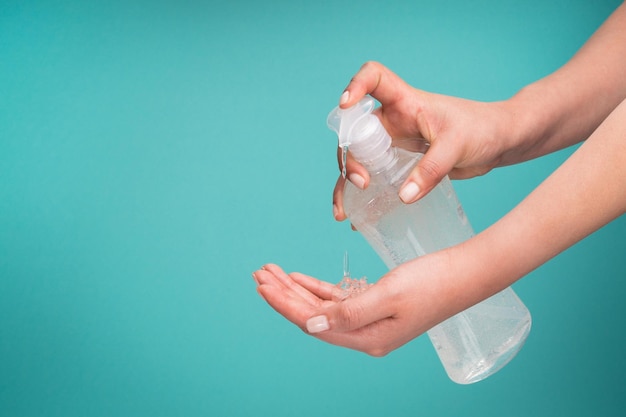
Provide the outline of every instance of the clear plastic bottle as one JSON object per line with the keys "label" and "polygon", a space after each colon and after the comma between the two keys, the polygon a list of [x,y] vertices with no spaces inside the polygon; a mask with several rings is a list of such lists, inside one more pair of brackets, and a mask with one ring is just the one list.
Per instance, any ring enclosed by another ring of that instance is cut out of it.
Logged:
{"label": "clear plastic bottle", "polygon": [[[347,181],[344,193],[344,209],[351,222],[366,239],[390,269],[419,256],[455,245],[473,236],[474,232],[447,177],[429,193],[417,202],[409,205],[402,203],[398,196],[398,190],[423,154],[411,152],[391,146],[391,139],[377,117],[371,114],[375,104],[371,97],[366,97],[354,106],[344,110],[336,108],[328,115],[328,126],[338,134],[340,147],[349,148],[353,157],[367,168],[371,178],[368,188],[362,191]],[[441,323],[427,332],[449,377],[457,383],[467,384],[479,381],[495,373],[509,362],[521,348],[530,331],[531,319],[529,311],[510,287]]]}

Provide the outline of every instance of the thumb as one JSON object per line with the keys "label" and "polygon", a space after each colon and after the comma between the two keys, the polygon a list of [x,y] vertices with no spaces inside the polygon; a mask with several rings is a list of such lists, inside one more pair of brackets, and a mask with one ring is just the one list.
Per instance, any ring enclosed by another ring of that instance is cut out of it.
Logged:
{"label": "thumb", "polygon": [[413,203],[424,196],[429,192],[447,175],[452,171],[458,160],[456,152],[449,148],[444,150],[439,141],[431,146],[421,159],[400,188],[399,195],[402,201],[407,204]]}
{"label": "thumb", "polygon": [[380,291],[377,291],[376,284],[365,292],[356,297],[347,299],[337,303],[330,307],[320,311],[315,315],[307,320],[306,325],[307,331],[312,334],[331,330],[337,332],[346,332],[358,329],[393,315],[392,311],[388,303],[382,302]]}

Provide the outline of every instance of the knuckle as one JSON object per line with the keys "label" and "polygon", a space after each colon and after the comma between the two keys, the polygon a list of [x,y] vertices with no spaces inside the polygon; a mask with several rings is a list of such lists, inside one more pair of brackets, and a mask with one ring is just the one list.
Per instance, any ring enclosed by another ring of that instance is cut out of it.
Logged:
{"label": "knuckle", "polygon": [[379,63],[379,62],[371,60],[369,60],[365,62],[361,67],[362,70],[379,69],[383,65]]}
{"label": "knuckle", "polygon": [[343,303],[340,308],[336,317],[336,318],[339,323],[341,328],[348,329],[352,329],[357,328],[361,317],[362,317],[363,310],[361,306],[357,303]]}
{"label": "knuckle", "polygon": [[442,172],[442,168],[438,162],[432,159],[428,158],[424,158],[418,166],[419,171],[421,176],[433,180],[437,180],[441,179],[444,175]]}
{"label": "knuckle", "polygon": [[360,83],[364,79],[370,78],[371,76],[378,77],[377,73],[378,74],[382,73],[385,69],[384,65],[376,61],[366,61],[360,68],[358,72],[353,76],[351,80],[351,84],[356,84]]}

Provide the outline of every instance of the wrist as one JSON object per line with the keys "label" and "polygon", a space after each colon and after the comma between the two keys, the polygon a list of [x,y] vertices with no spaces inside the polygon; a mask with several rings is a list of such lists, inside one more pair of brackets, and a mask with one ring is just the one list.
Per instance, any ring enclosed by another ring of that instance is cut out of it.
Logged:
{"label": "wrist", "polygon": [[502,109],[500,133],[503,143],[502,155],[499,166],[511,165],[529,160],[545,154],[543,145],[549,137],[551,117],[547,108],[531,86],[527,86],[509,99],[499,103]]}

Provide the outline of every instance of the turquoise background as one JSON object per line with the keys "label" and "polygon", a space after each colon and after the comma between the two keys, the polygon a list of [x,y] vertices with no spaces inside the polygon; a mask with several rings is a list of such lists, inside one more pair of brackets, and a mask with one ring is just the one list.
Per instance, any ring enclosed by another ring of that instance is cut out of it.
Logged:
{"label": "turquoise background", "polygon": [[[343,1],[203,2],[198,1],[4,2],[0,5],[0,416],[482,416],[619,416],[626,394],[624,344],[625,219],[620,218],[514,285],[534,316],[534,326],[526,346],[511,364],[490,379],[467,387],[448,380],[426,336],[380,359],[323,343],[308,337],[273,311],[257,295],[250,273],[268,261],[336,283],[341,277],[343,251],[350,251],[352,272],[375,280],[386,270],[359,235],[331,216],[331,193],[337,174],[335,138],[324,122],[350,78],[366,60],[380,60],[413,85],[423,89],[480,100],[500,100],[564,64],[620,2],[616,1]],[[537,161],[497,170],[484,177],[454,183],[474,227],[481,231],[511,209],[571,153],[568,149]]]}

